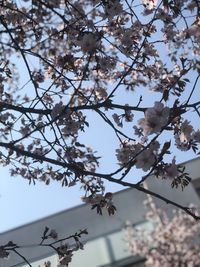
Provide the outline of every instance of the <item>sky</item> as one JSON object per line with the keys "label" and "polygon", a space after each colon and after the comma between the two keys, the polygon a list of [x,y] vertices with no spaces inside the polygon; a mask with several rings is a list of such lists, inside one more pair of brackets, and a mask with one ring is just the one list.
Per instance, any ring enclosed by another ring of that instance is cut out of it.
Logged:
{"label": "sky", "polygon": [[[71,188],[63,187],[57,182],[51,182],[49,186],[47,186],[40,182],[36,183],[36,185],[29,185],[27,181],[20,177],[10,177],[9,168],[0,166],[0,209],[1,213],[0,228],[0,233],[8,230],[44,217],[80,204],[81,204],[80,196],[84,194],[80,190],[78,185]],[[93,113],[89,113],[88,116],[90,126],[88,130],[85,134],[81,136],[81,141],[87,145],[98,151],[98,155],[102,155],[100,171],[108,173],[116,168],[115,150],[118,146],[118,141],[114,139],[111,129],[106,126],[100,118],[96,117]],[[150,106],[156,99],[159,100],[160,96],[153,93],[141,90],[140,92],[125,92],[125,90],[121,90],[117,99],[119,103],[128,99],[128,102],[134,104],[139,100],[140,95],[145,93],[146,96],[143,102],[143,106]],[[183,153],[179,152],[176,148],[174,151],[180,163],[195,157],[195,154],[191,152]],[[107,191],[114,192],[123,189],[121,186],[106,183]],[[141,174],[140,170],[134,170],[134,173],[131,173],[128,179],[137,182]],[[193,124],[197,127],[199,127],[197,120],[193,113],[188,113],[188,120],[193,120]],[[200,98],[199,94],[197,91],[192,98],[195,101]],[[127,126],[127,130],[129,134],[132,134],[132,127]],[[26,72],[21,65],[20,67],[22,72]],[[23,84],[25,80],[20,82]]]}

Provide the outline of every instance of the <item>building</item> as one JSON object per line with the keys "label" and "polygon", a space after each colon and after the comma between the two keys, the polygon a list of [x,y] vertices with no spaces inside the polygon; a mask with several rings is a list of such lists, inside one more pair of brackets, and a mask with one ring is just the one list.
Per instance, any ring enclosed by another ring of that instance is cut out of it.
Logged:
{"label": "building", "polygon": [[[122,229],[126,220],[130,220],[136,225],[147,228],[153,227],[143,219],[146,212],[143,202],[145,198],[144,194],[133,189],[126,189],[114,194],[114,202],[117,208],[117,214],[109,217],[106,212],[101,216],[99,215],[86,204],[81,205],[58,213],[28,224],[0,234],[0,246],[5,244],[10,241],[15,242],[21,246],[26,246],[18,251],[30,262],[33,267],[43,266],[44,261],[50,260],[53,267],[57,265],[57,256],[47,247],[41,248],[37,246],[26,247],[27,244],[31,245],[38,244],[46,226],[52,229],[56,229],[60,238],[65,237],[76,232],[77,230],[87,228],[89,233],[83,240],[86,244],[84,250],[75,253],[69,267],[131,267],[135,266],[139,267],[143,266],[143,259],[137,257],[131,256],[127,250]],[[199,170],[200,158],[196,158],[185,163],[186,169],[192,179],[192,183],[183,191],[176,189],[171,189],[167,181],[163,180],[155,181],[155,177],[148,178],[148,185],[149,189],[162,195],[183,205],[187,205],[193,203],[200,207],[200,174]],[[0,259],[0,267],[23,267],[28,266],[19,256],[13,253],[8,260]],[[157,206],[172,210],[172,207],[157,199],[154,199]]]}

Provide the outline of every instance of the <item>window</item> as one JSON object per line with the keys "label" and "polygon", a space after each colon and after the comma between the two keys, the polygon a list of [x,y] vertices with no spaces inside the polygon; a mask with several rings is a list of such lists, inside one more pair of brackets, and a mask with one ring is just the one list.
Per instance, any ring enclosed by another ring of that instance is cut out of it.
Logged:
{"label": "window", "polygon": [[196,187],[198,188],[195,188],[197,194],[200,199],[200,187]]}

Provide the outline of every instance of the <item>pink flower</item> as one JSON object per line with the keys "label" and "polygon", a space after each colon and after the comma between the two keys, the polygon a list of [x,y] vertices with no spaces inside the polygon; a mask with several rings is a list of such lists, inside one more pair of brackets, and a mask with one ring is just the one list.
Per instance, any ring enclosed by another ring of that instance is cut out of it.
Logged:
{"label": "pink flower", "polygon": [[149,135],[151,134],[160,132],[163,126],[164,127],[167,123],[169,118],[169,114],[170,110],[168,107],[164,107],[164,105],[163,104],[159,102],[155,102],[154,107],[150,108],[147,109],[145,113],[145,118],[143,118],[138,121],[138,124],[143,128],[144,136]]}
{"label": "pink flower", "polygon": [[55,104],[54,108],[52,109],[51,114],[52,119],[54,119],[61,114],[65,107],[62,102],[58,102],[60,103]]}
{"label": "pink flower", "polygon": [[169,166],[165,168],[166,174],[166,178],[173,179],[178,176],[178,165],[177,167],[176,162],[175,157],[174,157],[171,164],[169,164]]}
{"label": "pink flower", "polygon": [[155,156],[150,149],[146,149],[137,156],[136,165],[135,163],[136,168],[141,168],[144,172],[145,170],[145,172],[149,170],[155,162]]}
{"label": "pink flower", "polygon": [[145,8],[146,8],[150,10],[155,8],[157,4],[157,0],[142,0],[142,2]]}

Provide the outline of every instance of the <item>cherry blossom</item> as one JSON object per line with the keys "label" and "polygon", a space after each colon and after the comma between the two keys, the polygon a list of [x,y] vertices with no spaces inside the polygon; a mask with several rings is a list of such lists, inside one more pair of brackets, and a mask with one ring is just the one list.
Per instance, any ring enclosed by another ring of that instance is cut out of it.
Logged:
{"label": "cherry blossom", "polygon": [[168,178],[172,178],[177,177],[179,173],[178,170],[178,165],[177,167],[176,162],[175,157],[174,157],[171,164],[166,167],[165,169],[166,173],[166,177]]}
{"label": "cherry blossom", "polygon": [[140,168],[144,171],[146,171],[150,169],[151,167],[155,162],[155,160],[156,160],[154,155],[150,149],[148,149],[144,151],[137,156],[136,164],[136,168]]}
{"label": "cherry blossom", "polygon": [[55,119],[57,117],[64,111],[65,107],[62,102],[55,104],[54,108],[52,109],[51,114],[52,119]]}
{"label": "cherry blossom", "polygon": [[146,258],[144,265],[147,267],[160,266],[161,263],[163,267],[194,266],[198,266],[200,262],[198,255],[199,247],[199,241],[195,237],[198,232],[199,232],[200,228],[199,224],[186,215],[179,211],[173,211],[173,216],[170,217],[165,211],[157,209],[152,200],[147,201],[149,210],[146,215],[146,219],[149,225],[151,225],[151,229],[140,229],[131,225],[131,222],[127,222],[125,233],[126,237],[126,241],[130,251],[132,254],[141,256]]}
{"label": "cherry blossom", "polygon": [[[44,183],[50,187],[52,181],[57,182],[64,187],[80,186],[84,201],[91,205],[99,214],[103,214],[105,209],[112,216],[115,212],[114,200],[106,194],[105,182],[118,184],[122,187],[127,186],[153,196],[152,190],[142,188],[141,184],[152,175],[156,175],[155,182],[166,179],[166,186],[186,188],[191,179],[182,165],[175,163],[181,161],[183,153],[189,151],[198,156],[200,145],[199,112],[200,104],[198,90],[200,81],[199,46],[199,0],[174,1],[138,0],[133,1],[125,0],[108,0],[35,1],[25,0],[17,1],[9,0],[0,2],[0,107],[1,111],[0,116],[0,165],[9,167],[11,176],[21,176],[30,184]],[[178,205],[176,202],[162,196],[157,192],[156,197],[181,209],[195,219],[200,217],[186,207]],[[60,263],[70,261],[74,251],[69,250],[60,259]],[[2,246],[0,254],[5,255],[12,247]],[[110,162],[108,171],[106,163]],[[112,149],[106,144],[112,144]],[[136,178],[136,173],[140,173]]]}
{"label": "cherry blossom", "polygon": [[146,8],[151,10],[151,9],[155,8],[157,4],[157,0],[143,0],[142,2],[145,7]]}
{"label": "cherry blossom", "polygon": [[166,125],[167,123],[168,122],[170,109],[168,107],[164,107],[163,103],[157,102],[155,102],[153,108],[148,108],[145,112],[145,117],[144,119],[140,119],[138,123],[143,129],[144,135],[149,135],[153,133],[157,133],[161,131],[162,127]]}

